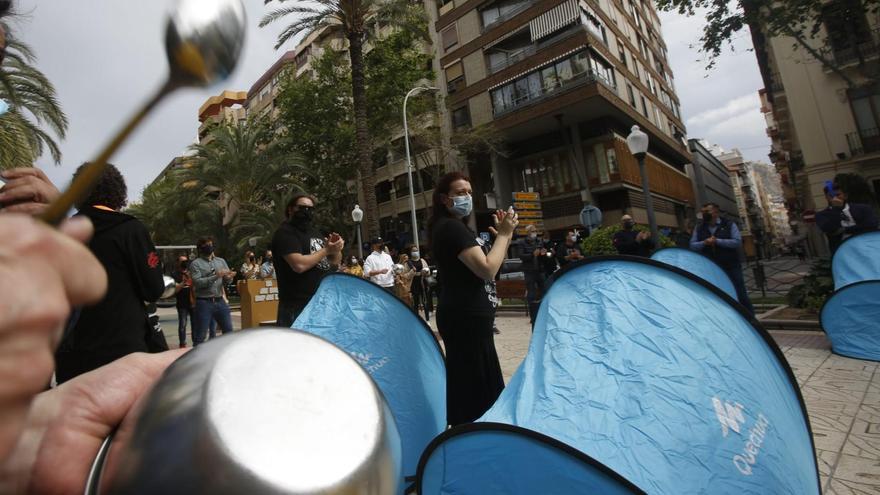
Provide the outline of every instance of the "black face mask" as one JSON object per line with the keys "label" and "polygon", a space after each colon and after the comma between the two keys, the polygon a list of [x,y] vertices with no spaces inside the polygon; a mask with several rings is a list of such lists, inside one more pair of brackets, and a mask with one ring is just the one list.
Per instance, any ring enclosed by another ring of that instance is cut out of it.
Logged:
{"label": "black face mask", "polygon": [[181,270],[185,270],[188,268],[189,262],[187,261],[181,261],[180,264],[180,268]]}
{"label": "black face mask", "polygon": [[623,224],[624,229],[629,230],[633,228],[634,226],[634,222],[628,221]]}
{"label": "black face mask", "polygon": [[200,247],[200,253],[205,256],[210,256],[214,251],[214,246],[212,245],[204,245]]}
{"label": "black face mask", "polygon": [[298,224],[306,224],[311,222],[313,218],[313,207],[297,207],[297,211],[294,212],[292,218],[292,222]]}
{"label": "black face mask", "polygon": [[714,223],[714,220],[712,216],[710,215],[705,215],[704,213],[703,220],[705,223],[710,225]]}

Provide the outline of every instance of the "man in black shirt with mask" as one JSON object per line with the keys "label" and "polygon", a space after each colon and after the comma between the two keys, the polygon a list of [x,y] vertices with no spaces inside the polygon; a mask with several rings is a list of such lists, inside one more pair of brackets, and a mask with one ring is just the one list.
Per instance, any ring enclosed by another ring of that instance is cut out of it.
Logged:
{"label": "man in black shirt with mask", "polygon": [[287,221],[282,224],[275,233],[272,242],[271,251],[280,258],[275,266],[279,292],[279,301],[277,325],[283,327],[290,327],[315,293],[323,277],[338,267],[340,262],[344,241],[337,233],[333,233],[326,239],[312,224],[315,199],[307,194],[297,194],[288,203],[286,211]]}

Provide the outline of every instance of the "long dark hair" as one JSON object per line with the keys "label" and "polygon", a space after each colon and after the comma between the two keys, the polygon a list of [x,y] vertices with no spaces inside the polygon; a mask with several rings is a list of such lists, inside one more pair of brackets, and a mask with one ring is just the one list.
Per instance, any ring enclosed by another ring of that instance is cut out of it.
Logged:
{"label": "long dark hair", "polygon": [[453,171],[446,174],[440,178],[433,192],[431,217],[428,222],[428,244],[433,245],[433,228],[437,221],[443,218],[454,216],[448,210],[444,202],[444,196],[448,196],[452,183],[460,180],[464,180],[470,182],[469,178],[461,172],[457,171]]}

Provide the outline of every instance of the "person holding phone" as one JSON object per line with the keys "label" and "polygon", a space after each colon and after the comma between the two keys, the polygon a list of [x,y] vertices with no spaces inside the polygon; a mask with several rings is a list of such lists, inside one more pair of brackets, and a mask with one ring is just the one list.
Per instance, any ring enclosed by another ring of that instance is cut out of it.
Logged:
{"label": "person holding phone", "polygon": [[473,211],[472,189],[468,178],[459,172],[451,172],[440,179],[433,193],[432,217],[429,223],[430,241],[438,269],[441,286],[436,318],[438,328],[446,349],[447,393],[447,420],[450,425],[472,422],[481,416],[495,401],[505,386],[494,342],[493,325],[498,300],[495,289],[495,278],[502,264],[519,218],[512,208],[505,212],[498,210],[494,215],[496,239],[492,248],[469,228],[467,222]]}

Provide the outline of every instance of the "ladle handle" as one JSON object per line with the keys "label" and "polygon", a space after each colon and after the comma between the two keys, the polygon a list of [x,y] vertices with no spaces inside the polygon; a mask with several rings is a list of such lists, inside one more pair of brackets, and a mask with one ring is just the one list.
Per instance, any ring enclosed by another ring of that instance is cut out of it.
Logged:
{"label": "ladle handle", "polygon": [[51,203],[39,217],[48,224],[55,226],[59,225],[65,218],[70,208],[87,197],[100,179],[109,160],[112,156],[157,104],[169,93],[175,88],[168,82],[140,109],[114,137],[98,156],[91,162],[59,197]]}

